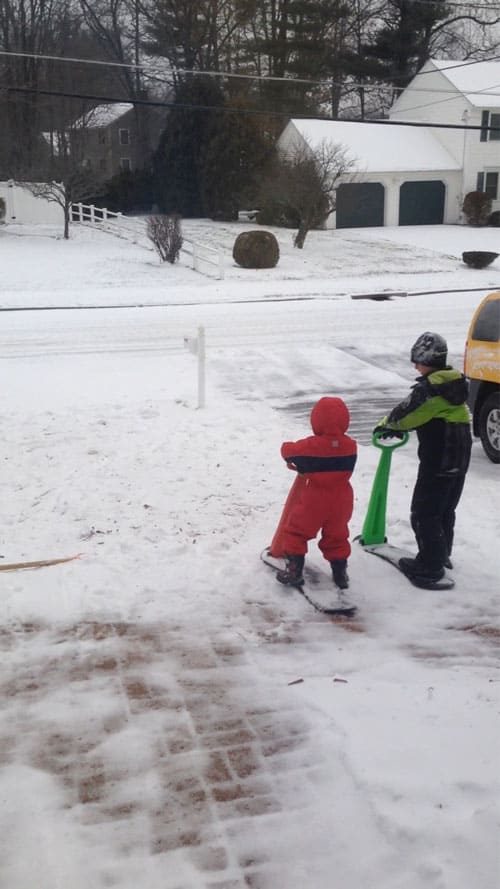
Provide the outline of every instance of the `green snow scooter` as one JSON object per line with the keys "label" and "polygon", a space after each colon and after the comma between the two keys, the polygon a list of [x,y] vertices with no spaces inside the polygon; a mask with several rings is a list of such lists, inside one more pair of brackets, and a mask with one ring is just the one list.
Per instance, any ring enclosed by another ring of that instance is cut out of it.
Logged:
{"label": "green snow scooter", "polygon": [[[387,543],[386,530],[386,515],[389,478],[393,451],[406,444],[409,439],[409,433],[405,431],[394,441],[384,437],[384,431],[373,433],[372,444],[380,450],[380,458],[373,484],[367,511],[359,541],[365,550],[370,553],[378,556],[391,564],[404,574],[399,565],[399,559],[406,557],[414,558],[415,554]],[[441,580],[433,582],[425,581],[425,583],[416,578],[411,578],[404,575],[414,586],[427,589],[451,589],[454,585],[454,581],[446,571]]]}

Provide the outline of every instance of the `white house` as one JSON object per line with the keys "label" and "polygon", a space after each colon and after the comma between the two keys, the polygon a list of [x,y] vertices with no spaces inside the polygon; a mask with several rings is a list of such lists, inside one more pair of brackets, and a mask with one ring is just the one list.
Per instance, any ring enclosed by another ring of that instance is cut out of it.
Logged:
{"label": "white house", "polygon": [[[469,63],[429,60],[393,105],[388,121],[373,122],[290,120],[278,141],[278,147],[287,154],[305,146],[313,150],[325,142],[341,145],[353,162],[352,171],[337,188],[337,207],[328,224],[337,227],[454,223],[461,221],[461,209],[465,193],[476,189],[487,191],[492,198],[492,210],[500,209],[500,128],[500,85],[500,62]],[[458,124],[458,129],[424,125],[428,124]],[[480,126],[479,130],[463,130],[463,126]]]}
{"label": "white house", "polygon": [[415,120],[433,124],[438,123],[455,124],[481,128],[473,130],[448,129],[439,127],[433,129],[435,136],[460,164],[462,169],[462,195],[475,190],[485,191],[492,197],[492,210],[500,210],[500,61],[472,62],[447,61],[431,59],[423,67],[396,101],[391,109],[390,118],[396,120]]}
{"label": "white house", "polygon": [[340,144],[345,148],[347,159],[352,161],[351,173],[337,189],[336,211],[330,218],[327,224],[338,228],[412,224],[453,223],[458,217],[461,182],[461,166],[427,128],[412,128],[382,123],[344,121],[300,120],[291,120],[278,140],[278,148],[289,154],[305,145],[314,151],[324,143]]}

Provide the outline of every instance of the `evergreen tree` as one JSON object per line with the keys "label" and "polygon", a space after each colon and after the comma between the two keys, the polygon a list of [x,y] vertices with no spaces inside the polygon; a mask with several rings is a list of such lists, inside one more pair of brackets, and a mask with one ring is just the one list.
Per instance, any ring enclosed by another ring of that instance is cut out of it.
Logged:
{"label": "evergreen tree", "polygon": [[200,182],[204,215],[217,219],[231,220],[237,218],[238,210],[242,208],[246,201],[252,200],[258,175],[269,153],[270,146],[260,124],[261,119],[251,114],[245,113],[240,105],[214,113],[208,129],[206,141],[202,149],[200,159]]}
{"label": "evergreen tree", "polygon": [[287,78],[283,81],[269,80],[260,82],[261,106],[271,111],[275,110],[289,115],[317,113],[322,96],[317,84],[312,82],[320,78],[329,76],[332,69],[332,57],[345,21],[351,15],[349,4],[343,0],[278,0],[272,3],[266,0],[256,0],[255,14],[253,22],[253,34],[243,41],[247,55],[259,72],[278,78]]}
{"label": "evergreen tree", "polygon": [[175,104],[167,118],[166,125],[153,161],[153,168],[156,202],[163,213],[177,213],[184,217],[195,217],[203,215],[200,178],[200,156],[206,144],[208,131],[211,127],[215,108],[223,105],[223,95],[213,79],[198,76],[192,80],[181,82],[177,88]]}
{"label": "evergreen tree", "polygon": [[439,23],[449,20],[451,9],[444,0],[435,0],[426,4],[418,0],[388,0],[384,18],[385,22],[376,34],[373,42],[366,44],[363,49],[368,58],[377,61],[375,66],[368,64],[366,69],[369,74],[376,74],[380,79],[390,83],[398,89],[403,89],[428,59],[432,38]]}

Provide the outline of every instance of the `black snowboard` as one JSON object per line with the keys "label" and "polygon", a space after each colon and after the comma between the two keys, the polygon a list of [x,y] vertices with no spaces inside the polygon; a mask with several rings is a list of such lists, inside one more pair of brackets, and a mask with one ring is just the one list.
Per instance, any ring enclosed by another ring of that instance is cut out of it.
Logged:
{"label": "black snowboard", "polygon": [[[335,586],[330,575],[306,564],[304,571],[304,582],[284,585],[298,590],[314,609],[322,614],[348,617],[353,617],[358,608],[348,600],[342,590]],[[285,559],[276,558],[270,555],[267,547],[261,554],[261,561],[276,572],[286,568]]]}
{"label": "black snowboard", "polygon": [[403,557],[415,558],[415,554],[401,548],[385,543],[380,544],[375,544],[363,545],[363,549],[368,552],[375,555],[391,564],[399,570],[401,574],[415,586],[422,589],[437,590],[445,590],[452,589],[455,583],[450,574],[445,571],[445,574],[441,580],[432,582],[427,579],[410,576],[405,573],[399,565],[399,560]]}

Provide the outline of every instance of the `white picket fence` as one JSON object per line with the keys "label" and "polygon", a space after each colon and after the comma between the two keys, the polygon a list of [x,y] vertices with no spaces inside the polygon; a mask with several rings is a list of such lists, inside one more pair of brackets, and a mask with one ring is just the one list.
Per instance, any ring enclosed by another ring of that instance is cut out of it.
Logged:
{"label": "white picket fence", "polygon": [[[80,203],[72,203],[71,218],[73,223],[78,223],[95,227],[114,235],[140,244],[150,250],[154,250],[146,232],[146,221],[143,217],[137,218],[127,217],[120,212],[114,212],[107,209]],[[222,251],[184,237],[181,252],[187,263],[195,272],[218,279],[224,279],[224,267]]]}

